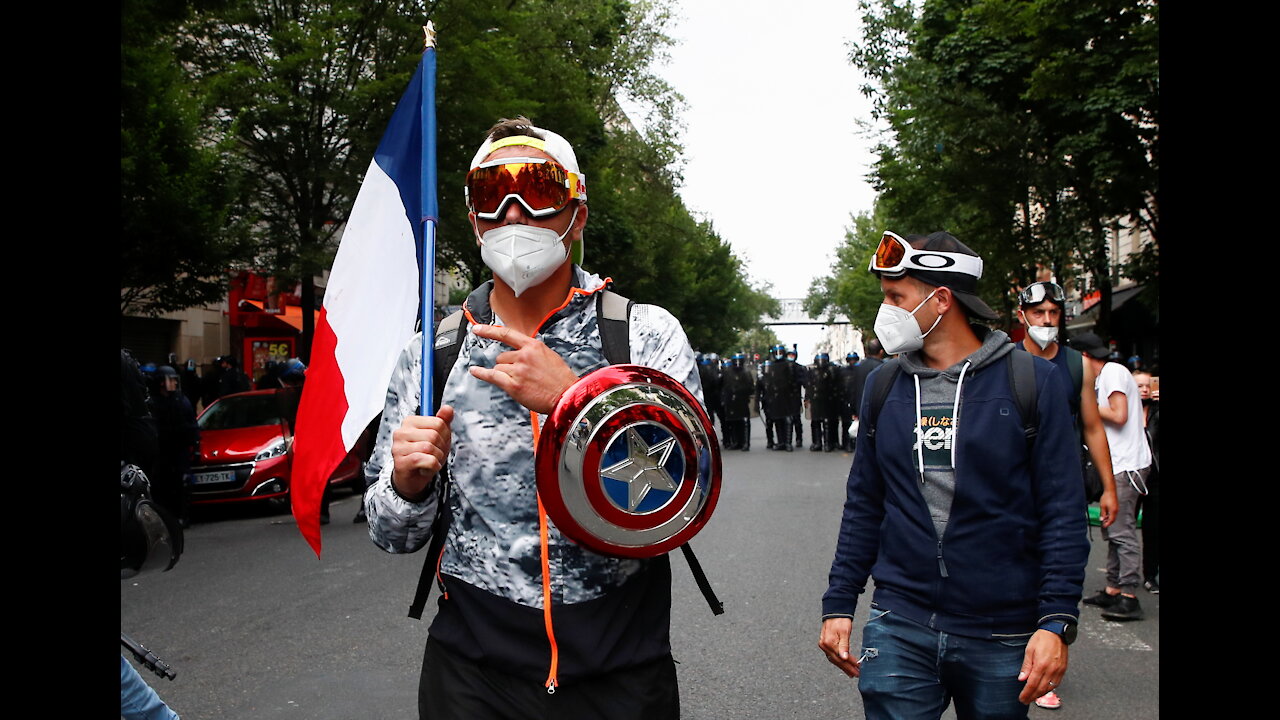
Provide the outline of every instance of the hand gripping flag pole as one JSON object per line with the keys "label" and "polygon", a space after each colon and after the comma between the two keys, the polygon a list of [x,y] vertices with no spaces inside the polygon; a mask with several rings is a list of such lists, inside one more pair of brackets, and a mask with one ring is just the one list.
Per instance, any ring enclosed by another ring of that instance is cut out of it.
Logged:
{"label": "hand gripping flag pole", "polygon": [[310,365],[307,370],[294,435],[290,499],[299,530],[318,557],[321,548],[319,508],[328,481],[344,457],[352,452],[364,431],[382,412],[390,379],[400,354],[411,344],[416,319],[423,332],[423,405],[426,414],[432,414],[432,354],[427,343],[432,336],[435,227],[437,217],[434,91],[435,77],[434,30],[428,23],[426,48],[416,71],[395,110],[364,177],[341,238],[317,321]]}

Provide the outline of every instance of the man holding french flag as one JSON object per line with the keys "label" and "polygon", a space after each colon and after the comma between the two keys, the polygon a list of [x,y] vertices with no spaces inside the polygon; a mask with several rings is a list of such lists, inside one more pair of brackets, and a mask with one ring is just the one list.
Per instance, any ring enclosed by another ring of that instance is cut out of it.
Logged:
{"label": "man holding french flag", "polygon": [[[436,347],[455,342],[447,368],[429,351],[425,371],[423,332],[414,332],[415,315],[434,304],[430,296],[434,234],[434,119],[432,93],[434,54],[430,48],[388,125],[356,200],[333,266],[319,321],[295,442],[294,510],[303,535],[319,553],[318,504],[325,480],[379,410],[383,414],[365,476],[371,478],[364,500],[372,540],[389,553],[412,553],[430,545],[428,562],[442,590],[427,642],[418,696],[421,718],[679,718],[679,695],[670,643],[671,572],[667,554],[629,557],[598,553],[566,537],[548,518],[534,468],[539,435],[562,396],[585,375],[620,362],[658,371],[696,406],[702,399],[694,353],[678,320],[658,306],[631,303],[608,290],[613,283],[579,267],[588,212],[586,178],[567,139],[522,117],[500,121],[485,136],[466,178],[467,204],[480,258],[494,277],[470,293],[452,330],[431,331]],[[629,456],[605,470],[633,482],[632,511],[648,493],[657,498],[679,486],[656,457],[671,441],[648,443],[629,430]],[[429,583],[422,583],[410,617],[420,617]],[[627,475],[618,470],[634,460],[643,470]],[[615,360],[620,342],[628,360]]]}
{"label": "man holding french flag", "polygon": [[[438,509],[437,479],[447,467],[451,489],[443,509],[449,518],[436,574],[445,591],[429,633],[419,693],[420,715],[425,718],[524,717],[678,718],[679,696],[670,646],[670,566],[666,556],[640,560],[598,554],[565,538],[547,520],[535,482],[534,452],[539,430],[563,393],[582,376],[608,364],[602,346],[597,296],[612,283],[576,266],[571,257],[587,223],[586,180],[566,139],[521,117],[501,121],[488,132],[472,162],[466,185],[469,214],[481,258],[495,276],[470,294],[464,304],[465,334],[443,386],[443,403],[434,417],[419,414],[420,341],[409,340],[392,374],[371,465],[380,473],[365,495],[371,538],[387,552],[413,552],[428,544]],[[628,338],[633,362],[673,376],[700,400],[701,389],[693,352],[678,321],[659,306],[635,305],[630,312]]]}

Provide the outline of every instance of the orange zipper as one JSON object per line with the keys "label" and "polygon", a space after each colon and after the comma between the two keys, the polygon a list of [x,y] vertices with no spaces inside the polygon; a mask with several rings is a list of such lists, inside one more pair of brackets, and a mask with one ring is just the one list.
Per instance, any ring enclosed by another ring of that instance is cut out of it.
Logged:
{"label": "orange zipper", "polygon": [[[549,673],[545,685],[548,694],[554,694],[558,683],[557,677],[558,669],[558,647],[554,633],[551,609],[552,601],[550,582],[548,531],[547,516],[540,495],[537,496],[540,533],[540,545],[544,607],[543,612],[545,629],[550,644],[551,654]],[[540,433],[538,414],[531,411],[531,415],[535,454]]]}

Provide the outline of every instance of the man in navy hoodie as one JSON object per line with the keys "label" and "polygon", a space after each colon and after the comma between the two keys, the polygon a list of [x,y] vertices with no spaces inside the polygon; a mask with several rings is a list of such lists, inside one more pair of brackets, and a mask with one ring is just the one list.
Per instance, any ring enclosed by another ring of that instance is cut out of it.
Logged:
{"label": "man in navy hoodie", "polygon": [[[982,259],[947,232],[901,237],[887,231],[868,269],[879,276],[884,298],[874,329],[886,352],[900,356],[873,372],[863,393],[859,433],[828,591],[824,594],[820,649],[847,675],[858,678],[867,718],[938,718],[954,698],[958,718],[1027,718],[1027,704],[1059,684],[1067,668],[1068,646],[1074,639],[1089,547],[1079,454],[1066,400],[1067,386],[1052,363],[1033,357],[1038,434],[1029,441],[1010,380],[1011,344],[1006,334],[970,322],[999,318],[976,294]],[[850,651],[854,610],[870,575],[876,588],[860,651]],[[895,373],[895,379],[877,414],[868,412],[880,374]]]}

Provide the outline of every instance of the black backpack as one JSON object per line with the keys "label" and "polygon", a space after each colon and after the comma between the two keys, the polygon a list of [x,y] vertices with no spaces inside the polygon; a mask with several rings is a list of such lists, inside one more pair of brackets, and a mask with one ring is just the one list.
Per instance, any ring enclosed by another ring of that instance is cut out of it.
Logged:
{"label": "black backpack", "polygon": [[[596,309],[603,354],[610,365],[630,364],[629,319],[634,302],[608,289],[596,293]],[[448,502],[451,484],[447,465],[437,477],[438,496],[437,513],[432,526],[432,536],[408,616],[420,620],[431,591],[431,577],[443,553],[445,539],[451,519]],[[433,407],[439,408],[442,402],[445,382],[458,357],[467,330],[462,311],[458,310],[443,319],[436,329],[434,346],[433,389]],[[689,564],[695,580],[715,615],[724,613],[723,603],[718,600],[688,542],[679,546]],[[442,594],[445,589],[437,577]]]}
{"label": "black backpack", "polygon": [[[1023,424],[1024,435],[1029,452],[1033,446],[1038,432],[1037,390],[1035,381],[1034,358],[1029,352],[1017,351],[1008,354],[1009,360],[1007,364],[1010,385],[1013,390]],[[863,421],[867,423],[867,440],[874,442],[878,415],[895,381],[902,371],[900,358],[896,357],[884,362],[875,375],[875,381],[867,414]]]}

